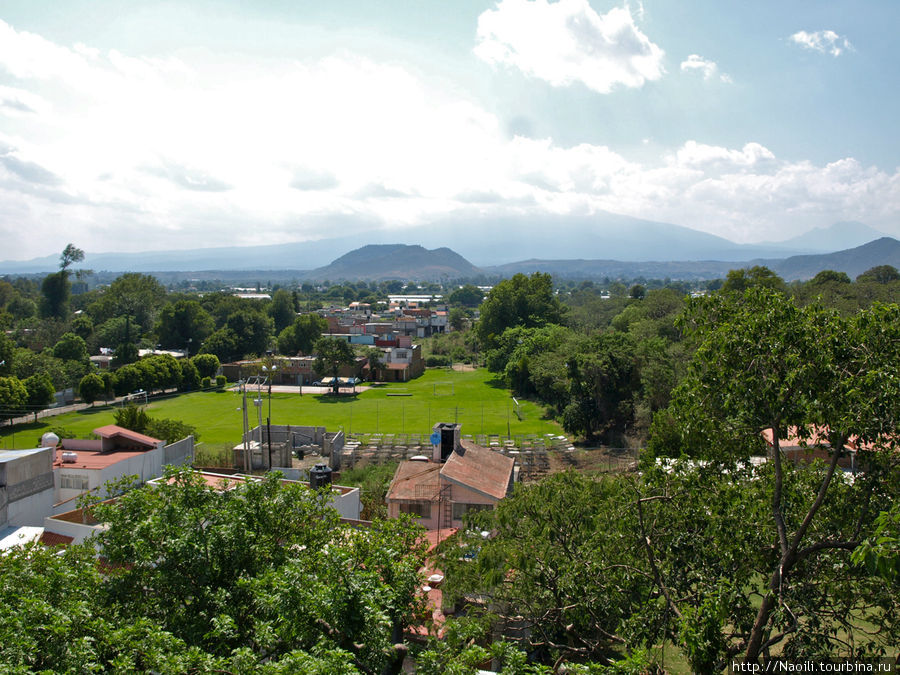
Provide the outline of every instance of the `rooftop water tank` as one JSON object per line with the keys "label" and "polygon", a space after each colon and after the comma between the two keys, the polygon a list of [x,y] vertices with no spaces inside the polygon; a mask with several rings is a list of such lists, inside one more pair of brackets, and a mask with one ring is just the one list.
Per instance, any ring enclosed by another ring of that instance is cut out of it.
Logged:
{"label": "rooftop water tank", "polygon": [[332,469],[324,464],[315,464],[309,471],[309,484],[311,489],[317,490],[322,487],[331,485],[332,479]]}
{"label": "rooftop water tank", "polygon": [[60,441],[59,436],[52,432],[45,432],[41,437],[41,447],[50,447],[54,448],[57,447]]}

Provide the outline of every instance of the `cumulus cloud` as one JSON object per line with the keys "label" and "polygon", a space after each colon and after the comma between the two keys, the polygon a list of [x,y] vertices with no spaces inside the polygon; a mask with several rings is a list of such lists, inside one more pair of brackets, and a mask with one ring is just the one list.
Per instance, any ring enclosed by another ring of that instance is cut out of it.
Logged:
{"label": "cumulus cloud", "polygon": [[847,38],[839,35],[835,32],[831,30],[824,30],[812,32],[803,31],[802,30],[791,35],[789,39],[794,43],[806,49],[822,53],[829,54],[835,57],[839,56],[846,51],[852,51],[853,47]]}
{"label": "cumulus cloud", "polygon": [[154,61],[94,50],[87,46],[63,47],[0,24],[0,95],[42,113],[20,112],[0,136],[0,234],[10,257],[29,258],[59,249],[55,241],[72,241],[90,250],[141,250],[260,243],[260,223],[264,223],[268,244],[329,237],[374,227],[401,228],[469,212],[508,218],[612,212],[693,227],[739,240],[777,239],[838,220],[860,220],[891,233],[900,219],[900,172],[888,173],[847,158],[824,165],[784,160],[753,139],[739,147],[723,147],[691,139],[655,159],[634,160],[599,142],[563,146],[552,139],[510,135],[510,125],[457,91],[448,91],[405,68],[348,54],[306,61],[230,59],[227,54],[193,54],[180,60]]}
{"label": "cumulus cloud", "polygon": [[659,79],[663,73],[663,50],[649,39],[636,25],[629,7],[614,8],[605,14],[598,14],[586,0],[560,0],[556,3],[545,0],[502,0],[495,9],[485,11],[478,19],[476,55],[489,63],[510,65],[533,77],[544,80],[557,87],[579,82],[598,93],[609,93],[615,86],[642,87],[646,81]]}
{"label": "cumulus cloud", "polygon": [[692,54],[684,61],[680,65],[681,72],[698,72],[702,74],[704,80],[709,80],[717,78],[721,81],[727,83],[731,83],[732,79],[728,74],[719,72],[718,65],[713,61],[704,59],[700,56],[696,54]]}
{"label": "cumulus cloud", "polygon": [[337,178],[332,174],[326,171],[322,171],[311,168],[304,167],[294,170],[293,178],[290,183],[290,187],[299,190],[325,190],[336,188],[339,184]]}

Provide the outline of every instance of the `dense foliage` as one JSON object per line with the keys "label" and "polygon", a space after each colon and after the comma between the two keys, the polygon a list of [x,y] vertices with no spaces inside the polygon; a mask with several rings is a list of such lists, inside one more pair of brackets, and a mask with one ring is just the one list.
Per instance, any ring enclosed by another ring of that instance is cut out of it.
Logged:
{"label": "dense foliage", "polygon": [[422,553],[418,530],[406,521],[378,521],[370,529],[354,530],[339,523],[337,513],[325,504],[327,496],[298,485],[286,486],[274,477],[227,489],[211,490],[200,478],[188,472],[169,475],[166,484],[127,492],[115,502],[91,506],[92,516],[109,527],[98,534],[96,544],[105,562],[99,565],[90,546],[72,546],[59,553],[33,546],[11,550],[0,567],[0,667],[6,672],[52,671],[331,673],[398,672],[403,653],[402,629],[417,616],[416,588]]}

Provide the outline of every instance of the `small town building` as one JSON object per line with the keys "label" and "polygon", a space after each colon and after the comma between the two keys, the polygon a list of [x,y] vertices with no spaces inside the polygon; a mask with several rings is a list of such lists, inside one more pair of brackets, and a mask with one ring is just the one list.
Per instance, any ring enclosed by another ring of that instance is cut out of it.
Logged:
{"label": "small town building", "polygon": [[491,509],[512,490],[515,476],[515,462],[512,458],[459,437],[460,424],[440,424],[435,426],[435,433],[432,438],[435,450],[431,459],[402,461],[399,465],[390,486],[386,499],[389,517],[397,517],[402,513],[411,514],[425,529],[432,530],[462,526],[464,514],[471,511]]}

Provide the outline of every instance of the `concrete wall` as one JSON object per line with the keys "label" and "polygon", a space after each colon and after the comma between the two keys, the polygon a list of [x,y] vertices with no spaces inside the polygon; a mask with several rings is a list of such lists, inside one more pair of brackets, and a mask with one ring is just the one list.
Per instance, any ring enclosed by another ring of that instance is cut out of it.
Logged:
{"label": "concrete wall", "polygon": [[181,440],[166,446],[163,449],[163,465],[175,465],[192,464],[194,456],[194,437],[191,435]]}
{"label": "concrete wall", "polygon": [[0,464],[0,526],[7,524],[15,526],[41,526],[44,517],[51,513],[54,500],[54,487],[52,467],[54,450],[50,447],[31,450],[3,452]]}
{"label": "concrete wall", "polygon": [[43,525],[46,531],[66,536],[73,537],[73,543],[77,544],[83,542],[89,537],[103,528],[103,525],[91,525],[60,519],[56,517],[48,517],[43,520]]}
{"label": "concrete wall", "polygon": [[103,443],[101,439],[64,439],[61,441],[63,450],[86,451],[100,452],[103,448]]}

